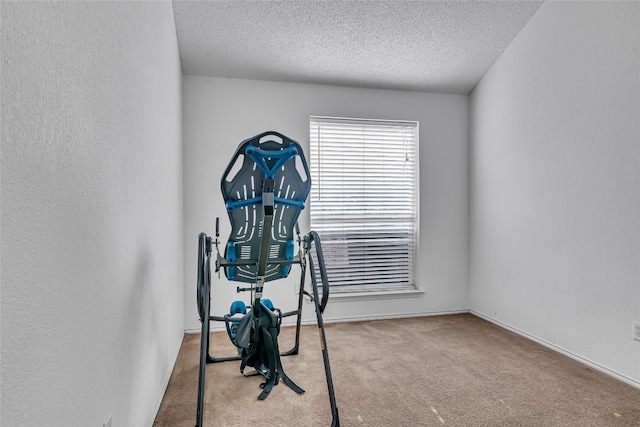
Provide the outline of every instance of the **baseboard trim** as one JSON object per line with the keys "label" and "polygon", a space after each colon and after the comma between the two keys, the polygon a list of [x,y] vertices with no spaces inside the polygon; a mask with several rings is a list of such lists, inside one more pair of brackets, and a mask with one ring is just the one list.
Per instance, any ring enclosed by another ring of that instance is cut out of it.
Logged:
{"label": "baseboard trim", "polygon": [[[324,323],[336,323],[353,322],[377,320],[399,319],[406,318],[426,317],[446,315],[466,314],[471,312],[467,309],[462,309],[458,310],[435,311],[425,312],[401,313],[377,315],[371,316],[367,315],[359,316],[347,316],[328,319],[325,319]],[[315,324],[315,321],[311,321],[307,324]]]}
{"label": "baseboard trim", "polygon": [[154,422],[156,418],[161,404],[163,399],[171,376],[173,372],[182,343],[184,336],[182,333],[177,340],[177,344],[174,348],[170,363],[163,379],[162,386],[156,399],[156,403],[146,424],[147,427],[153,427]]}
{"label": "baseboard trim", "polygon": [[640,382],[634,379],[590,360],[557,345],[530,334],[518,328],[512,326],[476,310],[468,310],[471,314],[483,319],[500,327],[515,333],[521,336],[544,346],[592,368],[596,370],[619,380],[636,388],[640,389]]}
{"label": "baseboard trim", "polygon": [[[372,316],[368,315],[358,316],[347,316],[332,318],[327,318],[323,319],[325,324],[377,320],[409,318],[446,315],[465,314],[471,313],[468,309],[460,309],[458,310],[432,311],[426,312],[401,313],[376,315]],[[225,330],[223,322],[214,322],[219,324],[219,326],[213,323],[210,330],[216,332]],[[189,334],[200,333],[201,331],[201,327],[185,329],[185,333]],[[315,319],[301,321],[303,325],[312,325],[317,323]],[[295,325],[295,321],[291,320],[292,321],[283,321],[283,326],[291,326]]]}

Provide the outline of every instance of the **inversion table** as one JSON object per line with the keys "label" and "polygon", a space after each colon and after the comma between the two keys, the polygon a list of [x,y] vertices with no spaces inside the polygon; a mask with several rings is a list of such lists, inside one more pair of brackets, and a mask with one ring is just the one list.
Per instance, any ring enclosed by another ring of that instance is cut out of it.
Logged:
{"label": "inversion table", "polygon": [[[266,378],[259,399],[263,400],[280,380],[299,394],[305,392],[284,374],[279,356],[298,354],[303,300],[304,294],[314,302],[332,416],[332,426],[340,426],[331,372],[323,320],[323,313],[329,297],[329,289],[319,235],[313,231],[301,237],[297,222],[311,187],[311,179],[302,148],[297,142],[277,132],[266,132],[243,141],[237,149],[223,175],[221,182],[222,193],[231,225],[231,232],[221,257],[219,237],[219,218],[216,219],[216,236],[214,240],[202,232],[198,238],[197,305],[202,325],[196,427],[202,427],[206,364],[236,360],[241,361],[241,373],[247,365],[253,367]],[[210,316],[211,290],[211,255],[214,244],[216,248],[215,273],[223,271],[228,280],[248,284],[236,288],[237,292],[251,292],[251,301],[249,306],[242,301],[233,301],[229,313],[222,316]],[[283,312],[273,306],[270,300],[262,298],[265,283],[289,276],[293,265],[300,265],[301,271],[297,310]],[[224,322],[228,335],[240,354],[226,357],[212,357],[210,351],[210,321]],[[293,348],[281,353],[276,342],[282,318],[296,316],[295,342]],[[311,293],[305,290],[305,278],[308,265],[311,281]],[[322,286],[322,292],[318,288],[318,280]]]}

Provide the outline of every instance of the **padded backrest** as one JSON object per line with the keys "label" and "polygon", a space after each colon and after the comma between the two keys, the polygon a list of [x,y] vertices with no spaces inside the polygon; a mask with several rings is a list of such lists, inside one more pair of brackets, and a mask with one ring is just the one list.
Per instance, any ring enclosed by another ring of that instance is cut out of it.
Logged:
{"label": "padded backrest", "polygon": [[272,230],[266,230],[266,238],[270,238],[265,281],[273,280],[287,276],[292,266],[276,263],[280,261],[292,261],[295,255],[294,229],[311,187],[311,180],[306,160],[302,148],[296,141],[276,132],[266,132],[243,141],[238,147],[222,177],[221,187],[232,229],[225,250],[225,257],[228,262],[249,264],[225,268],[225,275],[229,280],[252,283],[256,281],[258,258],[260,254],[263,232],[262,227],[263,217],[262,196],[265,179],[273,179],[274,206]]}

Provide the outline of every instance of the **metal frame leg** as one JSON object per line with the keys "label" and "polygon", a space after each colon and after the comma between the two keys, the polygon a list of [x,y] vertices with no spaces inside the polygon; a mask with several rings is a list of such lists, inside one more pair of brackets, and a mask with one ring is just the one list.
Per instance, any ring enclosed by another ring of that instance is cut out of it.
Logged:
{"label": "metal frame leg", "polygon": [[[322,352],[328,391],[332,415],[332,427],[340,427],[338,408],[337,408],[328,352],[326,341],[326,337],[322,313],[323,313],[328,297],[329,290],[328,283],[322,250],[319,237],[316,232],[312,231],[307,235],[309,268],[311,277],[313,297],[318,325],[320,341]],[[320,300],[316,279],[313,258],[310,252],[311,242],[315,243],[316,256],[318,260],[318,265],[323,285],[323,297],[321,302]]]}
{"label": "metal frame leg", "polygon": [[[201,336],[198,392],[196,422],[196,427],[203,427],[204,400],[206,365],[208,357],[210,323],[209,319],[210,305],[211,276],[210,263],[210,243],[207,242],[207,250],[206,259],[202,268],[203,270],[198,272],[199,280],[202,280],[203,287],[201,297],[203,300],[198,303],[203,305]],[[200,239],[208,239],[205,235],[201,234]]]}

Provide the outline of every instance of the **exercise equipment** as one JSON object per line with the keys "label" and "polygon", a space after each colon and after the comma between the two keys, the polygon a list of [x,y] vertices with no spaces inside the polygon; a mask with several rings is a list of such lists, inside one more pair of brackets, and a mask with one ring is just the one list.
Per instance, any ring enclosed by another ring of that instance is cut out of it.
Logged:
{"label": "exercise equipment", "polygon": [[[196,427],[203,427],[205,374],[207,363],[240,361],[240,370],[243,375],[246,367],[252,367],[265,378],[258,400],[264,400],[280,380],[299,395],[305,391],[287,376],[282,366],[281,357],[298,354],[303,301],[305,295],[314,303],[332,416],[332,427],[340,425],[331,372],[323,319],[323,313],[328,302],[329,290],[320,238],[314,230],[301,237],[298,221],[311,187],[311,179],[302,148],[297,142],[277,132],[269,131],[247,139],[239,145],[222,176],[221,188],[231,226],[231,231],[222,256],[220,252],[219,229],[219,218],[216,218],[215,240],[204,233],[198,235],[197,305],[202,326],[201,333],[198,393],[196,419]],[[250,305],[241,300],[232,302],[228,314],[217,316],[210,314],[211,296],[211,260],[214,245],[216,250],[214,267],[219,276],[222,269],[227,280],[250,284],[236,287],[237,293],[250,292]],[[265,283],[288,277],[296,264],[301,270],[297,309],[284,313],[268,299],[262,297]],[[228,336],[238,350],[238,354],[224,357],[213,357],[210,353],[210,321],[224,322]],[[295,342],[291,349],[281,352],[277,340],[283,318],[296,316]],[[304,289],[307,267],[309,271],[311,292]]]}

